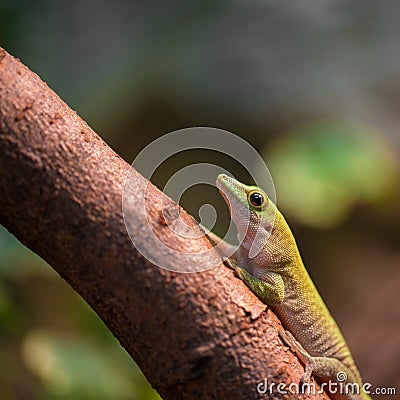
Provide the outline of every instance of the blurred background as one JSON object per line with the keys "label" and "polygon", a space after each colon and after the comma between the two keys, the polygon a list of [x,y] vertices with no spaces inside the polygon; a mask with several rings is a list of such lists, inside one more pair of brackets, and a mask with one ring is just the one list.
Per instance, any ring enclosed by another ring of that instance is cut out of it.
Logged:
{"label": "blurred background", "polygon": [[[364,378],[376,387],[400,387],[400,201],[400,23],[400,3],[395,1],[376,2],[371,0],[338,2],[324,0],[278,1],[133,1],[78,0],[56,1],[0,0],[0,45],[35,71],[129,163],[147,143],[171,131],[190,126],[212,126],[230,131],[249,141],[264,157],[275,182],[279,207],[291,225],[309,272],[342,329]],[[159,399],[139,370],[94,313],[50,267],[21,245],[4,229],[0,227],[0,398],[4,400],[115,399]],[[199,204],[210,201],[220,210],[216,231],[222,234],[229,218],[226,207],[214,189],[202,187],[183,197],[184,207],[196,217]],[[185,157],[160,168],[155,181],[160,187],[170,173],[193,158]],[[246,182],[246,174],[231,160],[221,158],[222,165]],[[197,160],[210,159],[210,154],[198,152]],[[392,400],[396,396],[378,396]]]}

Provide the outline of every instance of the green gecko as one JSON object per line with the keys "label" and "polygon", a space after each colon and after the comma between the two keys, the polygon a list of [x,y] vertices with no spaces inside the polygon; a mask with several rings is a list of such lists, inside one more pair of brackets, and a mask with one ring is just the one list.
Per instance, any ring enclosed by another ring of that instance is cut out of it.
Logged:
{"label": "green gecko", "polygon": [[304,266],[293,235],[283,216],[262,189],[254,186],[247,186],[226,175],[218,175],[216,185],[229,206],[231,217],[237,228],[240,247],[238,248],[224,241],[210,231],[208,235],[223,255],[237,274],[259,298],[275,312],[285,329],[279,332],[282,341],[294,351],[306,368],[299,384],[308,382],[313,374],[317,376],[321,382],[338,382],[337,373],[344,372],[347,376],[345,383],[359,383],[360,395],[341,395],[328,393],[333,399],[364,400],[371,399],[362,389],[362,380],[348,347],[336,323],[318,292]]}

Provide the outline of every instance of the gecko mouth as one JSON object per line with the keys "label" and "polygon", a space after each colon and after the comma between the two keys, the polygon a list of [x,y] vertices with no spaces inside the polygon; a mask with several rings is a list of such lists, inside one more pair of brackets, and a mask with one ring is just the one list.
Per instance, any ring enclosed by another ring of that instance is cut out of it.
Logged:
{"label": "gecko mouth", "polygon": [[217,178],[216,183],[217,188],[222,192],[228,194],[228,193],[233,195],[234,189],[238,190],[241,188],[240,187],[235,179],[229,176],[224,174],[220,174]]}
{"label": "gecko mouth", "polygon": [[222,174],[217,177],[216,185],[229,208],[231,216],[238,230],[243,230],[238,228],[244,225],[248,225],[243,221],[247,221],[247,223],[256,216],[256,214],[252,215],[249,210],[242,202],[240,199],[243,197],[246,198],[246,193],[243,187],[233,178],[226,175]]}
{"label": "gecko mouth", "polygon": [[238,204],[240,203],[237,199],[233,190],[232,191],[232,187],[235,188],[239,189],[240,188],[237,184],[235,180],[227,175],[223,174],[220,174],[217,179],[216,184],[216,185],[225,201],[231,210],[232,210],[232,203]]}

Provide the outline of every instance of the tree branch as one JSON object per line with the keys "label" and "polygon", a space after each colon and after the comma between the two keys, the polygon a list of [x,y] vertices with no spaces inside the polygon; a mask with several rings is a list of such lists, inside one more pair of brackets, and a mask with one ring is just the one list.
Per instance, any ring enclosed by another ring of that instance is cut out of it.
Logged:
{"label": "tree branch", "polygon": [[[148,379],[164,399],[221,399],[282,398],[282,395],[261,395],[257,393],[257,384],[267,377],[270,384],[299,382],[303,369],[296,358],[278,339],[277,330],[281,328],[276,316],[250,292],[231,270],[223,266],[199,273],[185,274],[171,272],[154,266],[136,251],[126,232],[121,209],[122,193],[129,166],[98,137],[82,119],[63,102],[46,84],[19,61],[0,48],[0,222],[22,242],[49,263],[93,308],[140,367]],[[147,211],[153,227],[166,241],[174,245],[177,239],[165,232],[165,225],[160,217],[161,192],[151,185],[148,195],[150,207]],[[208,250],[212,245],[204,237],[179,243],[183,252],[191,253],[194,248]],[[183,219],[194,227],[196,222],[182,210]],[[173,261],[178,268],[187,260],[178,256]],[[138,198],[132,212],[137,212],[144,199]],[[145,179],[136,172],[133,177],[140,183]],[[304,396],[304,398],[324,398],[320,396]],[[137,235],[145,234],[138,226]],[[175,204],[169,199],[167,207]]]}

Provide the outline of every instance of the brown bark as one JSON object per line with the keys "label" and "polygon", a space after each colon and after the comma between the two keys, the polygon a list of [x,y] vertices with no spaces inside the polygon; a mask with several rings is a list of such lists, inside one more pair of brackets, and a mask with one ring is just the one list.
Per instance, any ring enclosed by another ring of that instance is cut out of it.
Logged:
{"label": "brown bark", "polygon": [[[164,399],[224,399],[295,398],[299,396],[261,395],[257,393],[257,384],[267,377],[270,384],[298,382],[304,370],[297,359],[280,341],[277,333],[281,326],[274,314],[252,294],[230,269],[222,265],[206,272],[187,274],[174,273],[154,266],[136,251],[126,232],[121,209],[122,190],[130,166],[106,145],[75,112],[70,109],[39,77],[5,51],[0,48],[0,222],[22,242],[49,263],[93,308],[140,367],[148,379]],[[153,226],[164,240],[174,245],[177,241],[165,228],[165,222],[160,216],[160,191],[152,186],[149,193],[150,205],[148,212]],[[204,237],[179,243],[183,251],[190,252],[195,248],[207,250],[211,245]],[[175,257],[173,262],[178,267],[187,260]],[[182,211],[185,220],[194,225],[195,221]],[[137,173],[134,178],[140,183],[144,178]],[[144,201],[138,197],[137,208]],[[303,398],[326,398],[319,395]],[[144,234],[138,226],[137,235]],[[169,200],[167,207],[175,205]],[[193,263],[200,262],[193,256]]]}

